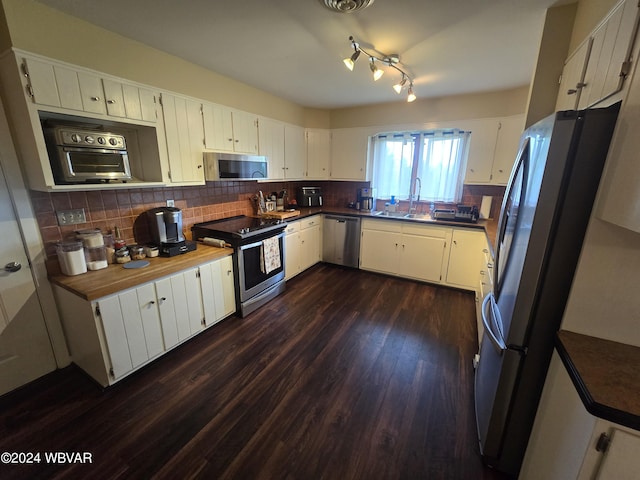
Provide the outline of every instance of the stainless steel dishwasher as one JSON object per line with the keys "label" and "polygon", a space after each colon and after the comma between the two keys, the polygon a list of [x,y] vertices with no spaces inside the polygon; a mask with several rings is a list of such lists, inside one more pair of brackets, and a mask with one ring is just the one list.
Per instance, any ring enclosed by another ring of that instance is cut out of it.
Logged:
{"label": "stainless steel dishwasher", "polygon": [[359,264],[360,236],[360,217],[327,214],[324,216],[323,231],[323,261],[335,264],[358,268]]}

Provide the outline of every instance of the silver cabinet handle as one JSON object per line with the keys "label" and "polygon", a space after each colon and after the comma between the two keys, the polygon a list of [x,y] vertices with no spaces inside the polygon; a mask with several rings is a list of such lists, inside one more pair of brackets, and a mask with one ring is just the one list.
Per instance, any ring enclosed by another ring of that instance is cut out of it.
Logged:
{"label": "silver cabinet handle", "polygon": [[11,273],[19,271],[22,267],[20,263],[13,261],[15,262],[10,262],[6,264],[4,268],[5,270],[6,271]]}
{"label": "silver cabinet handle", "polygon": [[100,97],[94,96],[93,96],[89,98],[93,101],[100,101]]}
{"label": "silver cabinet handle", "polygon": [[108,102],[106,103],[111,104],[115,104],[116,102],[116,100],[111,99],[106,101]]}

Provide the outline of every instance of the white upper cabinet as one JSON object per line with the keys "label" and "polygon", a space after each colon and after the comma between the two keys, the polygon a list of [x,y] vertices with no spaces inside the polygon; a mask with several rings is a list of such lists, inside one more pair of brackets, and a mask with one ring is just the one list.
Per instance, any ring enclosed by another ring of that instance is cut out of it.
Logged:
{"label": "white upper cabinet", "polygon": [[25,56],[22,60],[22,70],[28,80],[28,93],[35,104],[59,108],[73,114],[78,111],[93,114],[147,122],[156,122],[156,93],[133,84],[82,70],[76,70],[67,66]]}
{"label": "white upper cabinet", "polygon": [[204,183],[203,152],[203,130],[201,104],[191,99],[162,93],[162,104],[171,182],[176,183]]}
{"label": "white upper cabinet", "polygon": [[223,106],[209,103],[203,103],[203,116],[205,135],[205,147],[212,150],[248,154],[258,154],[258,116],[249,113],[233,110]]}
{"label": "white upper cabinet", "polygon": [[343,180],[366,181],[368,173],[367,170],[369,137],[368,130],[363,128],[345,128],[343,129],[333,129],[331,133],[331,160],[330,179],[335,180]]}
{"label": "white upper cabinet", "polygon": [[520,140],[524,127],[524,114],[484,120],[473,125],[471,136],[465,179],[465,183],[472,184],[506,185],[508,181],[513,164],[516,158]]}
{"label": "white upper cabinet", "polygon": [[311,179],[325,180],[329,178],[329,172],[331,156],[331,131],[327,129],[306,129],[306,139],[307,161],[306,178]]}
{"label": "white upper cabinet", "polygon": [[268,179],[280,179],[284,178],[285,160],[285,128],[283,123],[265,117],[261,117],[258,122],[259,144],[259,155],[266,157],[268,162]]}
{"label": "white upper cabinet", "polygon": [[285,124],[284,130],[285,134],[285,171],[284,179],[303,179],[305,173],[306,163],[305,128],[295,125]]}
{"label": "white upper cabinet", "polygon": [[566,61],[562,73],[558,95],[556,103],[556,111],[569,110],[576,109],[584,86],[584,78],[593,40],[588,37]]}
{"label": "white upper cabinet", "polygon": [[637,0],[624,0],[615,7],[592,34],[592,45],[584,77],[584,85],[578,105],[580,109],[586,108],[620,91],[626,77],[629,73],[632,45],[636,32],[639,8]]}

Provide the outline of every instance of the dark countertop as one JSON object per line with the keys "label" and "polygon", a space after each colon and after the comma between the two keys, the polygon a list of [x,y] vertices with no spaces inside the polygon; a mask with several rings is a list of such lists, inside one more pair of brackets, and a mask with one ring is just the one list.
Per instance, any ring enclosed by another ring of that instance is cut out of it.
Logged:
{"label": "dark countertop", "polygon": [[371,213],[343,207],[328,207],[307,208],[299,208],[300,214],[299,216],[288,218],[287,220],[292,221],[316,214],[334,214],[389,221],[399,221],[423,224],[442,225],[450,226],[460,228],[480,229],[486,232],[491,248],[495,249],[495,241],[497,230],[497,219],[492,219],[480,220],[476,223],[470,223],[455,221],[438,220],[428,219],[415,219],[396,217],[379,216]]}
{"label": "dark countertop", "polygon": [[556,349],[587,411],[595,416],[640,431],[640,347],[633,346],[564,330],[560,330],[556,338]]}

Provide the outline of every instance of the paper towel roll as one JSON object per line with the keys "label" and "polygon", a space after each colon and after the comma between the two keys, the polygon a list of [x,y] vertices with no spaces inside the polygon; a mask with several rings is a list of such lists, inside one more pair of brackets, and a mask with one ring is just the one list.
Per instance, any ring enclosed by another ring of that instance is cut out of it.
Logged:
{"label": "paper towel roll", "polygon": [[490,196],[483,196],[482,199],[479,215],[481,219],[488,219],[490,216],[491,211],[492,197]]}

